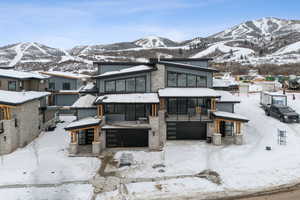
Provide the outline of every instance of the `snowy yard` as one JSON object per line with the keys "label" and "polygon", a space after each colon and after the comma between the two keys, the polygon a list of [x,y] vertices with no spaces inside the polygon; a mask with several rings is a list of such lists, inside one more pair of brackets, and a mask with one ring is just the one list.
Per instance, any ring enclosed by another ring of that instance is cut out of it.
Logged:
{"label": "snowy yard", "polygon": [[[132,183],[126,183],[127,188],[99,194],[96,200],[108,200],[118,199],[125,194],[127,199],[146,199],[171,198],[175,200],[197,195],[204,199],[208,196],[217,195],[232,194],[248,190],[255,190],[298,181],[300,180],[300,124],[285,124],[271,117],[267,117],[259,106],[259,94],[252,94],[248,96],[240,96],[242,103],[236,106],[236,112],[249,118],[250,122],[244,127],[245,139],[245,144],[240,146],[236,145],[216,146],[197,141],[168,141],[166,146],[162,152],[131,151],[124,151],[116,153],[115,158],[119,159],[123,152],[133,154],[135,162],[134,166],[119,168],[109,167],[106,171],[115,171],[117,176],[127,178],[153,178],[186,175],[194,175],[206,169],[214,170],[219,173],[223,184],[217,185],[205,179],[190,177],[174,179]],[[84,183],[94,176],[100,165],[100,161],[95,158],[80,158],[68,157],[67,149],[69,142],[69,137],[62,127],[72,121],[73,117],[64,117],[65,123],[60,123],[54,132],[45,132],[33,142],[24,148],[7,155],[1,157],[0,164],[0,196],[4,196],[9,200],[30,200],[41,199],[54,200],[59,199],[90,200],[93,194],[93,188],[90,184]],[[277,128],[287,130],[287,146],[281,146],[277,144]],[[292,101],[292,95],[288,94],[289,105],[300,113],[300,94],[296,94],[296,100]],[[272,146],[272,151],[266,151],[265,146]],[[158,164],[164,164],[165,167],[152,168]],[[50,184],[42,187],[33,187],[40,184]]]}
{"label": "snowy yard", "polygon": [[[206,169],[214,170],[220,174],[223,184],[218,186],[204,179],[194,178],[175,179],[153,182],[143,182],[127,184],[128,195],[129,199],[155,199],[159,197],[174,197],[180,195],[187,196],[195,194],[200,194],[204,199],[205,193],[214,192],[225,192],[229,193],[250,190],[257,190],[283,184],[300,181],[300,124],[285,124],[276,119],[266,116],[263,111],[259,106],[259,94],[252,94],[248,96],[241,96],[242,103],[236,106],[236,112],[249,118],[250,122],[244,127],[245,139],[245,144],[240,146],[234,145],[223,146],[217,147],[204,142],[190,141],[169,141],[162,152],[125,151],[132,153],[136,162],[134,166],[117,169],[111,167],[110,170],[117,171],[117,175],[130,178],[161,177],[196,174]],[[287,131],[287,146],[281,146],[277,144],[277,129],[279,128]],[[290,106],[300,113],[300,94],[296,94],[296,100],[292,101],[292,95],[288,93],[288,101]],[[117,194],[113,192],[98,195],[98,200],[103,199],[112,199],[116,198]],[[164,167],[154,169],[152,165],[164,164]],[[118,152],[114,157],[118,159],[124,152]],[[273,150],[269,151],[264,150],[266,146],[271,146]],[[163,168],[166,172],[158,172]]]}
{"label": "snowy yard", "polygon": [[[72,187],[69,185],[65,185],[55,188],[45,188],[5,189],[5,186],[9,185],[13,187],[17,185],[27,184],[31,185],[46,184],[60,184],[66,182],[87,181],[94,176],[100,165],[100,161],[96,158],[80,158],[68,157],[68,153],[67,149],[69,142],[69,134],[63,130],[64,126],[74,119],[73,117],[65,117],[61,118],[67,122],[63,123],[59,123],[55,131],[42,133],[36,140],[22,149],[19,149],[8,155],[0,156],[0,196],[7,194],[7,199],[26,199],[43,199],[42,197],[46,195],[51,199],[58,199],[54,196],[68,194],[68,187]],[[92,190],[90,185],[78,185],[74,186],[80,190],[86,189],[86,195],[88,195]],[[81,199],[79,198],[75,198],[78,194],[69,195],[70,199]],[[43,196],[36,197],[34,196],[40,194]],[[81,200],[86,200],[86,197]],[[24,197],[23,194],[27,194]]]}

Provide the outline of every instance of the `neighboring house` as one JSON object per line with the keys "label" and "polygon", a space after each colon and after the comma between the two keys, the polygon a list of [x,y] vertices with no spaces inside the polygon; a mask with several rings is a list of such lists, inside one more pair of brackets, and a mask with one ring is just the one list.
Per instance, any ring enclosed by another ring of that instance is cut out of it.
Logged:
{"label": "neighboring house", "polygon": [[45,91],[47,88],[47,82],[49,77],[48,76],[33,72],[26,72],[18,71],[14,70],[0,69],[0,90],[17,91]]}
{"label": "neighboring house", "polygon": [[17,92],[0,90],[0,155],[10,153],[19,147],[23,147],[35,139],[42,131],[47,130],[55,127],[55,116],[56,110],[49,109],[47,106],[47,97],[51,94],[47,92],[37,92],[33,91],[21,92]]}
{"label": "neighboring house", "polygon": [[71,132],[70,154],[81,153],[81,146],[90,146],[93,153],[98,155],[104,148],[127,147],[146,147],[153,150],[158,150],[162,149],[167,140],[211,140],[216,145],[220,145],[223,139],[228,137],[233,138],[235,144],[243,144],[243,138],[241,125],[249,120],[234,113],[234,104],[238,102],[231,93],[213,90],[213,73],[217,71],[209,66],[209,59],[178,59],[150,59],[149,63],[94,62],[94,65],[98,67],[98,75],[94,76],[98,92],[97,97],[91,96],[82,96],[72,107],[77,110],[77,120],[69,124],[65,129]]}
{"label": "neighboring house", "polygon": [[51,98],[51,102],[50,100],[51,105],[60,106],[62,107],[67,106],[71,106],[79,97],[80,91],[82,88],[87,86],[87,81],[89,81],[90,77],[91,76],[86,75],[67,72],[53,71],[48,71],[46,72],[40,72],[40,73],[45,75],[50,76],[48,83],[48,91],[52,92]]}

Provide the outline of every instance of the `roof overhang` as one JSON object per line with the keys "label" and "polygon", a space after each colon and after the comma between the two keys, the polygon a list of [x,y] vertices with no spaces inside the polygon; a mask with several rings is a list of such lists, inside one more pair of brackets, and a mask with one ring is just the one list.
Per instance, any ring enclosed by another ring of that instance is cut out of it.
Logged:
{"label": "roof overhang", "polygon": [[78,130],[83,129],[93,128],[99,126],[102,121],[102,120],[98,118],[89,117],[87,118],[86,118],[72,122],[65,127],[65,130],[70,131]]}
{"label": "roof overhang", "polygon": [[159,99],[157,94],[155,93],[133,93],[131,94],[112,94],[104,95],[100,96],[96,99],[95,104],[111,104],[116,103],[120,104],[124,103],[128,104],[132,103],[143,104],[159,103]]}
{"label": "roof overhang", "polygon": [[245,117],[239,114],[226,112],[220,111],[215,111],[217,112],[212,112],[213,117],[214,117],[218,119],[230,120],[234,121],[247,122],[250,120]]}
{"label": "roof overhang", "polygon": [[159,92],[159,97],[204,97],[215,98],[219,98],[220,96],[220,94],[216,91],[212,89],[208,88],[162,88],[164,89],[159,89],[158,94]]}

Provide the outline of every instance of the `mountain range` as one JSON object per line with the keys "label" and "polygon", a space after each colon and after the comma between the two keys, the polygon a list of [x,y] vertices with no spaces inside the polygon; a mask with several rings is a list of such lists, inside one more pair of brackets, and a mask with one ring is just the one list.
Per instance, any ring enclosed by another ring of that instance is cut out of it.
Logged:
{"label": "mountain range", "polygon": [[144,61],[149,58],[158,56],[171,58],[172,57],[189,57],[193,58],[212,57],[215,63],[237,63],[244,65],[277,64],[300,63],[300,20],[289,20],[270,17],[264,18],[245,22],[210,36],[206,37],[199,37],[180,42],[173,41],[167,38],[155,36],[150,36],[130,42],[126,42],[103,45],[102,44],[90,45],[76,46],[68,50],[50,47],[39,43],[31,42],[13,44],[0,47],[0,67],[14,67],[18,69],[29,70],[51,70],[76,71],[93,71],[92,61]]}

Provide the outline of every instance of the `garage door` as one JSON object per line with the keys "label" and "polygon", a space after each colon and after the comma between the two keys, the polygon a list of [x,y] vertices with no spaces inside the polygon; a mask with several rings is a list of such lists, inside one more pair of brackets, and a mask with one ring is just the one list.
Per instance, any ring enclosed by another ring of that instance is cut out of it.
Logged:
{"label": "garage door", "polygon": [[121,130],[117,129],[115,130],[107,130],[106,133],[106,145],[108,148],[119,147],[148,147],[148,130],[143,129],[143,130],[138,129],[138,130],[127,129],[123,129]]}
{"label": "garage door", "polygon": [[170,140],[206,140],[207,132],[206,123],[196,122],[169,122],[167,125],[167,139]]}

